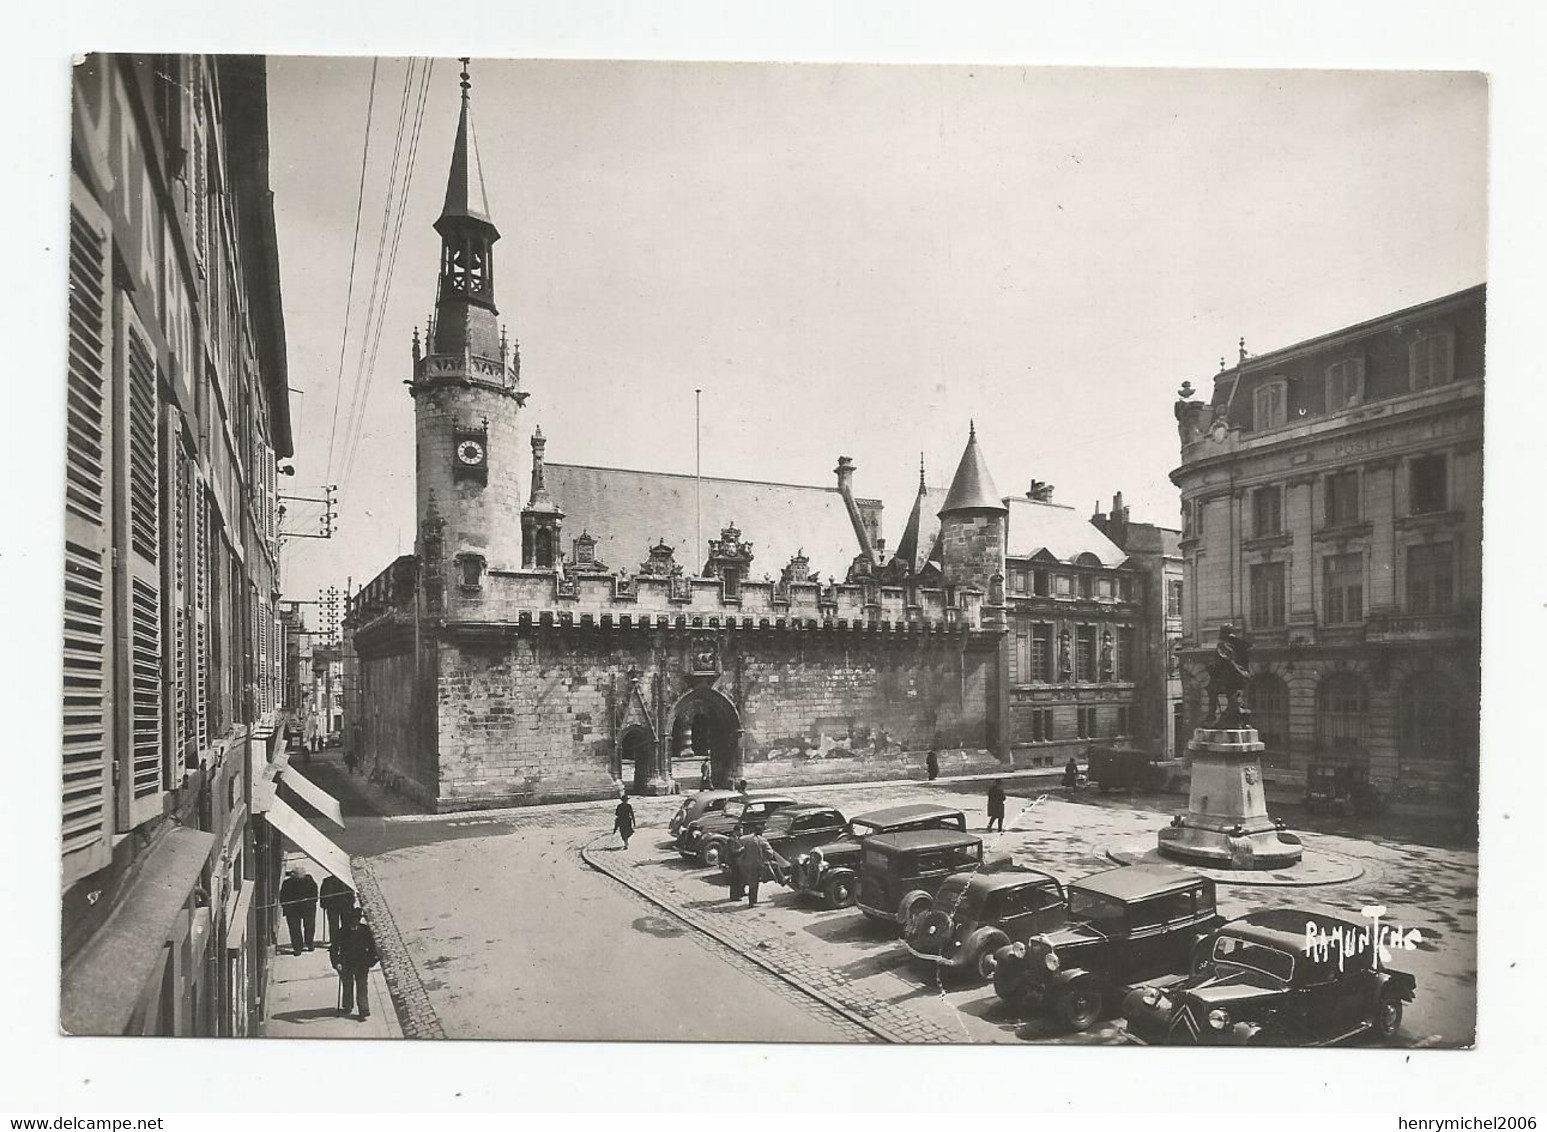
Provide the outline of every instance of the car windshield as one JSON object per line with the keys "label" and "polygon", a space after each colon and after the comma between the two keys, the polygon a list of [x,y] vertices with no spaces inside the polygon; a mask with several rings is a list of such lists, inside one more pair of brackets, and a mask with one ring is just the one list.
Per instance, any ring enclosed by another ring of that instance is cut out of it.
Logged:
{"label": "car windshield", "polygon": [[1125,909],[1122,903],[1108,896],[1091,892],[1075,886],[1068,890],[1069,914],[1072,919],[1089,921],[1098,928],[1104,930],[1121,930],[1124,921]]}
{"label": "car windshield", "polygon": [[848,831],[854,837],[861,838],[873,835],[885,831],[883,827],[862,819],[854,819],[849,822]]}
{"label": "car windshield", "polygon": [[1294,964],[1293,956],[1281,950],[1229,935],[1222,935],[1216,941],[1213,952],[1213,959],[1218,963],[1226,963],[1264,973],[1287,984],[1291,980]]}

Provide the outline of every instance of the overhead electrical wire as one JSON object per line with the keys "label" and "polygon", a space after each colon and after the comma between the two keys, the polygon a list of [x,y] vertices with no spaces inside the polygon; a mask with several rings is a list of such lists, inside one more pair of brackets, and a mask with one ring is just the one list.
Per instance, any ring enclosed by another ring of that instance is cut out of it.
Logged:
{"label": "overhead electrical wire", "polygon": [[350,263],[336,386],[324,482],[329,482],[328,478],[331,474],[339,407],[344,379],[344,366],[348,338],[349,314],[351,309],[367,168],[379,59],[373,57],[361,163]]}
{"label": "overhead electrical wire", "polygon": [[402,184],[397,197],[395,215],[374,330],[367,327],[369,339],[369,357],[365,357],[366,343],[362,338],[363,377],[359,391],[359,402],[353,422],[341,483],[341,494],[351,475],[360,449],[360,441],[370,394],[375,366],[388,309],[390,297],[417,157],[417,153],[434,65],[433,58],[425,64],[421,71],[413,124],[409,139]]}

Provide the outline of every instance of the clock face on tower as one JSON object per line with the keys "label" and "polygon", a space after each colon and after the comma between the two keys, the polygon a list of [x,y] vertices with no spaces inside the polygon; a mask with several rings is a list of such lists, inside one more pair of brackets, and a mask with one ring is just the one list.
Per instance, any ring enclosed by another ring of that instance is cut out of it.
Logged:
{"label": "clock face on tower", "polygon": [[468,467],[477,467],[483,464],[485,457],[485,453],[483,445],[480,441],[472,439],[463,439],[457,444],[456,451],[458,462]]}

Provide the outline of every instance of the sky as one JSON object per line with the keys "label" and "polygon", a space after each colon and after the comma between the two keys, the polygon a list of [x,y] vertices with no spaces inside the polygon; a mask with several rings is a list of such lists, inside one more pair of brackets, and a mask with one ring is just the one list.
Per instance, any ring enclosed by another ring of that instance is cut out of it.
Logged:
{"label": "sky", "polygon": [[[1089,513],[1121,490],[1134,519],[1177,527],[1175,391],[1184,379],[1204,387],[1242,337],[1256,354],[1485,281],[1488,83],[1479,73],[1021,68],[1017,67],[474,60],[473,117],[491,209],[503,237],[495,248],[496,301],[522,356],[523,439],[540,424],[550,461],[693,472],[695,388],[701,388],[703,474],[831,486],[838,455],[854,458],[856,493],[885,501],[884,535],[895,544],[912,501],[921,451],[931,484],[948,484],[972,420],[1001,494],[1022,494],[1033,477],[1056,484],[1055,499]],[[296,447],[294,495],[340,484],[338,537],[287,544],[285,596],[367,582],[414,543],[410,337],[432,310],[439,240],[431,228],[443,196],[458,103],[457,60],[433,60],[414,160],[407,161],[422,65],[415,65],[396,171],[412,175],[387,294],[385,262],[399,214],[385,211],[408,60],[382,59],[361,58],[270,57],[271,176],[279,235]],[[316,530],[318,506],[293,502],[288,528]],[[361,205],[352,299],[349,267]],[[361,190],[368,103],[372,122]]]}

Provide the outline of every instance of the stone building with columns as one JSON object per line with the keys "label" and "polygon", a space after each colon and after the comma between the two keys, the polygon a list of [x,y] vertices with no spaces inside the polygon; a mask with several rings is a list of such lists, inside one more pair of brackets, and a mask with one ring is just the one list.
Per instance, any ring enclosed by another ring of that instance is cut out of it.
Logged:
{"label": "stone building with columns", "polygon": [[1206,666],[1221,625],[1243,626],[1252,641],[1253,679],[1248,694],[1270,778],[1299,785],[1309,764],[1347,765],[1365,773],[1380,792],[1402,802],[1475,800],[1479,707],[1485,289],[1478,286],[1261,355],[1246,354],[1214,376],[1207,401],[1184,384],[1176,405],[1182,464],[1171,474],[1183,499],[1185,592],[1182,659],[1187,726],[1200,720]]}

